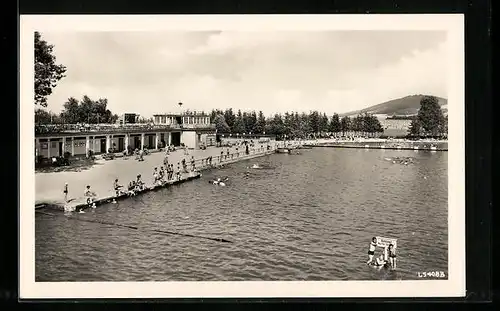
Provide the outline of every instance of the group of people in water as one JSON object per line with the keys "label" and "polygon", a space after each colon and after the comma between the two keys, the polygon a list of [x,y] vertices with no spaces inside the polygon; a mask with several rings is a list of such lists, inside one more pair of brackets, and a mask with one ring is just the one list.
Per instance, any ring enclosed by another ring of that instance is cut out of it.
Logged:
{"label": "group of people in water", "polygon": [[413,163],[413,158],[411,157],[395,157],[393,158],[386,158],[386,160],[390,161],[394,164],[408,165]]}
{"label": "group of people in water", "polygon": [[389,268],[396,269],[397,263],[397,259],[396,250],[395,245],[391,243],[384,247],[382,254],[374,260],[375,250],[377,246],[377,238],[373,237],[370,243],[368,253],[369,258],[366,265],[373,265],[380,268]]}

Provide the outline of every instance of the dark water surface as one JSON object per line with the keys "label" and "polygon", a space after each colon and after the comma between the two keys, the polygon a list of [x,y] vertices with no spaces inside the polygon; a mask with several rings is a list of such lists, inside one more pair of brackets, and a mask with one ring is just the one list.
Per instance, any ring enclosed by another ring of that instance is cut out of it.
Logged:
{"label": "dark water surface", "polygon": [[[66,215],[62,212],[50,211],[53,216],[36,213],[36,281],[151,281],[298,280],[350,280],[417,279],[417,271],[448,271],[447,194],[447,152],[315,148],[298,155],[277,154],[230,165],[224,169],[204,172],[201,179],[120,202],[101,206],[84,214]],[[370,238],[376,235],[398,238],[398,271],[378,270],[365,265]],[[161,229],[189,234],[223,238],[235,243],[225,243],[175,235],[161,235],[148,230]],[[393,163],[387,159],[396,156],[414,156],[414,163],[407,166]],[[75,219],[100,220],[139,227],[139,230],[81,221]],[[212,177],[229,176],[226,188],[207,183]],[[267,169],[250,169],[251,176],[245,179],[244,172],[254,163],[265,165]]]}

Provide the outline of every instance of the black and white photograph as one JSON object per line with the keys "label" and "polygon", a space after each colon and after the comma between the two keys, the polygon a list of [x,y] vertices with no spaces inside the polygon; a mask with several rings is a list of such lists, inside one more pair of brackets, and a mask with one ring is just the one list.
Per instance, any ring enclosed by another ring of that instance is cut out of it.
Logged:
{"label": "black and white photograph", "polygon": [[465,292],[464,58],[463,15],[205,16],[21,16],[21,142],[20,278],[21,298],[250,297],[377,297],[462,296]]}

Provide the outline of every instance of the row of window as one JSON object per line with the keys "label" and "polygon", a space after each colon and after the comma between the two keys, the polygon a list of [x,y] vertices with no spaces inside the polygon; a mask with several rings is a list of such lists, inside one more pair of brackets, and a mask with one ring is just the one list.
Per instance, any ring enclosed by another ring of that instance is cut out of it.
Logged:
{"label": "row of window", "polygon": [[[210,124],[210,118],[208,117],[184,117],[183,119],[183,123],[188,124]],[[163,116],[155,116],[155,123],[160,124],[175,124],[175,118],[171,117]],[[167,123],[167,119],[168,117],[168,121]]]}

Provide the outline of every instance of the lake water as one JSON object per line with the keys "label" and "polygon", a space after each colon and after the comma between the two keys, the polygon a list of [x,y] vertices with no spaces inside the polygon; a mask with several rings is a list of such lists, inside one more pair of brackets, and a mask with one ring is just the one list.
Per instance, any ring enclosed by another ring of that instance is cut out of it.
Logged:
{"label": "lake water", "polygon": [[[230,165],[223,169],[204,172],[200,179],[112,204],[103,205],[84,214],[67,215],[58,211],[50,211],[53,215],[36,214],[36,281],[151,281],[326,280],[418,279],[417,271],[442,271],[448,274],[447,152],[315,148],[302,151],[301,155],[276,154]],[[396,271],[378,270],[365,264],[370,238],[377,235],[398,238],[398,267]],[[175,235],[163,235],[150,231],[156,229],[227,239],[234,243],[224,243],[198,238]],[[410,156],[415,159],[409,166],[394,164],[389,159],[397,156]],[[220,176],[229,176],[226,187],[212,185],[207,181]],[[103,221],[139,227],[138,230],[80,220]],[[245,170],[254,163],[262,164],[265,169],[249,169],[251,175],[245,178]]]}

